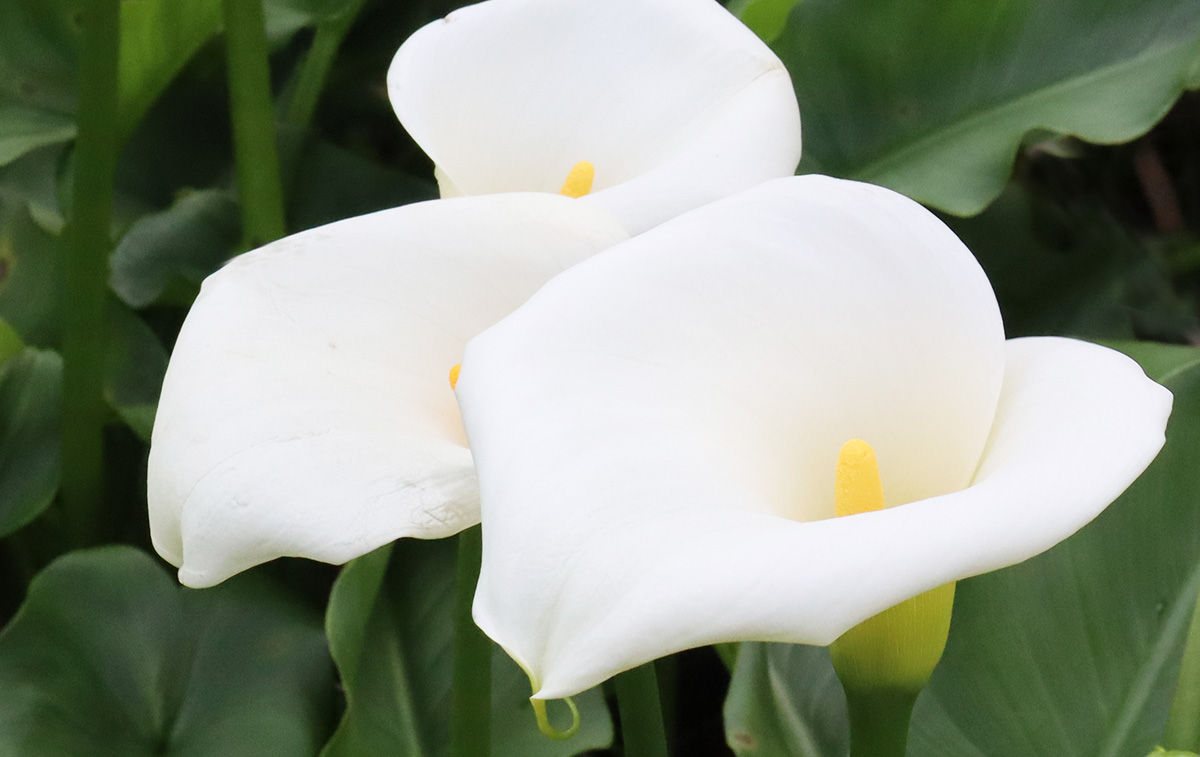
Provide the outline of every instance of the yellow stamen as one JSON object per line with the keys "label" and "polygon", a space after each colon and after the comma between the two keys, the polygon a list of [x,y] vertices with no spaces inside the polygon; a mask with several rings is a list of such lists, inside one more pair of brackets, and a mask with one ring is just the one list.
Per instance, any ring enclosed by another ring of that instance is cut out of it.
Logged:
{"label": "yellow stamen", "polygon": [[873,448],[866,442],[859,439],[851,439],[844,444],[840,451],[836,467],[835,480],[835,512],[838,517],[863,513],[884,509],[885,506],[878,464]]}
{"label": "yellow stamen", "polygon": [[452,366],[449,372],[449,382],[452,390],[455,390],[457,385],[461,369],[461,363]]}
{"label": "yellow stamen", "polygon": [[573,198],[583,197],[591,192],[595,175],[595,168],[589,161],[581,161],[571,168],[560,190],[560,194]]}

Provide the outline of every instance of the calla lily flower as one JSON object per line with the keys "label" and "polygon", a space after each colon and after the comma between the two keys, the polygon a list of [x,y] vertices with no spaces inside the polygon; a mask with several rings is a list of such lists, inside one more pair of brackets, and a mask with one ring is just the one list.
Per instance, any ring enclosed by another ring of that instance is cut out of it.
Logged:
{"label": "calla lily flower", "polygon": [[389,97],[401,122],[434,162],[443,197],[521,191],[590,193],[584,200],[611,210],[634,235],[687,210],[770,179],[793,174],[801,154],[800,115],[790,77],[780,60],[750,31],[714,0],[490,0],[461,9],[417,31],[399,48],[388,74]]}
{"label": "calla lily flower", "polygon": [[[699,645],[742,639],[828,645],[851,627],[897,603],[946,583],[1016,563],[1049,548],[1093,519],[1138,476],[1160,450],[1172,397],[1128,358],[1103,347],[1063,338],[1004,339],[997,303],[983,271],[955,235],[920,205],[883,188],[815,175],[771,182],[665,223],[558,276],[515,313],[468,345],[457,393],[479,475],[484,535],[483,567],[474,604],[475,621],[529,672],[538,700],[571,695],[650,659]],[[855,438],[874,448],[887,509],[835,517],[835,468],[844,444]]]}
{"label": "calla lily flower", "polygon": [[282,556],[302,556],[338,564],[403,536],[445,537],[478,522],[478,494],[448,372],[459,362],[467,340],[514,309],[553,275],[628,236],[608,213],[570,198],[530,194],[433,201],[353,218],[291,236],[237,258],[207,279],[180,333],[165,377],[149,458],[148,493],[151,534],[156,551],[178,567],[182,584],[207,587],[253,565]]}

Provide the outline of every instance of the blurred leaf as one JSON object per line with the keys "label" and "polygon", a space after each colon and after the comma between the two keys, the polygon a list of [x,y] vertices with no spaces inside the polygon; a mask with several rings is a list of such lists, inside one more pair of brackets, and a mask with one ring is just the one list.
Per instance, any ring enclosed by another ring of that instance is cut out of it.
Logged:
{"label": "blurred leaf", "polygon": [[28,348],[0,363],[0,537],[8,535],[31,521],[51,504],[58,487],[60,472],[62,362],[56,353]]}
{"label": "blurred leaf", "polygon": [[295,146],[297,135],[292,134],[293,145],[284,144],[287,161],[294,173],[291,185],[289,215],[293,228],[304,229],[341,219],[436,197],[436,188],[431,181],[420,180],[372,162],[349,151],[316,139],[307,139]]}
{"label": "blurred leaf", "polygon": [[0,228],[3,228],[5,216],[12,212],[5,209],[17,204],[27,204],[29,213],[37,225],[51,233],[59,233],[65,224],[59,201],[58,190],[58,172],[64,161],[65,145],[52,145],[30,151],[9,163],[0,167]]}
{"label": "blurred leaf", "polygon": [[1100,210],[1077,203],[1066,209],[1012,185],[993,204],[977,217],[948,220],[953,229],[979,259],[998,297],[1008,336],[1067,334],[1089,338],[1153,338],[1178,340],[1197,326],[1193,306],[1175,292],[1167,267],[1150,246]]}
{"label": "blurred leaf", "polygon": [[155,301],[171,283],[183,281],[197,288],[204,278],[218,268],[235,250],[240,238],[239,208],[231,193],[223,190],[201,190],[183,193],[174,205],[163,211],[144,216],[133,224],[118,244],[111,258],[110,285],[123,301],[134,307],[143,307]]}
{"label": "blurred leaf", "polygon": [[304,27],[314,25],[343,13],[351,5],[351,0],[265,0],[264,9],[266,20],[266,30],[269,38],[277,40],[287,37]]}
{"label": "blurred leaf", "polygon": [[241,577],[213,590],[182,590],[150,557],[130,547],[109,547],[67,554],[35,577],[21,610],[0,636],[0,753],[18,755],[196,755],[283,757],[315,753],[324,735],[333,681],[319,624],[309,611],[252,577]]}
{"label": "blurred leaf", "polygon": [[1125,142],[1152,127],[1185,88],[1200,86],[1200,3],[1195,0],[1116,0],[1099,7],[1089,0],[923,0],[883,3],[867,0],[806,0],[795,9],[775,46],[794,80],[804,119],[805,149],[801,172],[820,172],[883,184],[923,202],[957,214],[976,214],[1001,192],[1024,134],[1038,127],[1100,143]]}
{"label": "blurred leaf", "polygon": [[74,117],[77,101],[77,65],[84,0],[5,0],[0,6],[0,135],[0,166],[36,148],[73,139],[75,134]]}
{"label": "blurred leaf", "polygon": [[733,13],[762,39],[769,43],[775,41],[784,30],[789,12],[802,0],[734,0],[728,4],[728,10]]}
{"label": "blurred leaf", "polygon": [[25,346],[19,336],[6,321],[0,318],[0,367],[10,358],[13,357],[24,349]]}
{"label": "blurred leaf", "polygon": [[110,299],[107,310],[104,395],[108,403],[135,433],[145,441],[149,442],[159,396],[168,360],[167,353],[151,330],[138,316],[116,300]]}
{"label": "blurred leaf", "polygon": [[[40,229],[23,205],[8,215],[7,222],[0,226],[0,315],[25,342],[43,347],[58,348],[59,331],[57,261],[57,238]],[[124,305],[113,299],[106,309],[107,324],[103,332],[97,330],[97,338],[107,339],[104,391],[107,401],[124,421],[143,439],[148,440],[167,359],[166,352],[152,331]]]}
{"label": "blurred leaf", "polygon": [[[1058,757],[1120,757],[1147,754],[1162,737],[1184,637],[1200,582],[1200,520],[1194,516],[1200,485],[1200,350],[1142,343],[1123,346],[1143,361],[1151,376],[1175,392],[1175,402],[1165,448],[1146,473],[1093,523],[1051,551],[1011,568],[959,582],[950,637],[945,656],[917,704],[908,753],[914,757],[1011,757],[1015,755],[1054,755]],[[799,754],[844,757],[846,743],[828,735],[845,733],[844,706],[836,697],[828,655],[779,645],[743,645],[727,705],[729,743],[756,747],[755,755],[792,755],[795,734],[813,733],[818,750]]]}
{"label": "blurred leaf", "polygon": [[61,127],[61,120],[54,120],[55,116],[71,118],[75,112],[77,93],[76,71],[81,34],[82,15],[87,0],[5,0],[0,6],[0,106],[20,107],[30,119],[35,111],[49,119],[45,126],[55,128]]}
{"label": "blurred leaf", "polygon": [[0,207],[0,317],[7,321],[26,343],[44,347],[57,346],[58,332],[57,294],[58,284],[56,269],[57,238],[44,230],[33,220],[25,203],[20,203],[13,206]]}
{"label": "blurred leaf", "polygon": [[0,165],[4,165],[37,148],[71,140],[75,138],[76,128],[72,118],[13,104],[0,103]]}
{"label": "blurred leaf", "polygon": [[827,647],[746,642],[740,644],[736,664],[724,708],[727,742],[736,754],[747,754],[759,757],[843,757],[849,749],[845,701],[841,686],[834,672]]}
{"label": "blurred leaf", "polygon": [[120,31],[121,35],[118,90],[119,108],[119,133],[127,137],[141,120],[150,106],[203,44],[215,36],[222,27],[221,0],[122,0],[120,12]]}
{"label": "blurred leaf", "polygon": [[[36,148],[72,140],[75,135],[74,117],[77,106],[77,73],[83,14],[88,0],[6,0],[0,4],[0,166]],[[132,133],[153,103],[200,48],[219,34],[223,24],[221,0],[121,0],[119,80],[119,132],[124,140]],[[267,24],[273,39],[280,41],[343,10],[347,0],[266,0]]]}
{"label": "blurred leaf", "polygon": [[[451,614],[454,592],[455,543],[450,539],[425,541],[406,539],[349,563],[335,584],[326,617],[326,628],[333,656],[341,675],[347,699],[347,713],[323,753],[326,757],[383,754],[409,754],[436,757],[447,753],[449,734],[448,711],[451,682]],[[611,720],[599,690],[591,690],[575,698],[583,718],[579,732],[567,741],[551,741],[538,731],[528,699],[530,692],[528,678],[498,647],[493,662],[493,754],[529,757],[565,757],[610,744],[612,737]]]}

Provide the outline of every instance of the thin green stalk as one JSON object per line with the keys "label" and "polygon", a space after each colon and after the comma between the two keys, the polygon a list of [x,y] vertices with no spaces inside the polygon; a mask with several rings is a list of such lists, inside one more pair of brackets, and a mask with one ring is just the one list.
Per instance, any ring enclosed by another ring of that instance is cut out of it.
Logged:
{"label": "thin green stalk", "polygon": [[77,544],[94,541],[103,513],[103,428],[108,413],[102,394],[105,300],[116,159],[118,149],[117,115],[119,22],[119,0],[94,0],[84,6],[84,36],[81,62],[78,133],[75,146],[71,214],[64,236],[62,349],[64,361],[63,392],[63,430],[61,496],[68,526]]}
{"label": "thin green stalk", "polygon": [[1163,744],[1168,749],[1195,751],[1200,750],[1200,601],[1197,602],[1187,634],[1176,688],[1170,709]]}
{"label": "thin green stalk", "polygon": [[668,751],[656,673],[653,663],[648,663],[618,675],[614,679],[625,757],[667,757]]}
{"label": "thin green stalk", "polygon": [[297,73],[284,116],[285,122],[305,128],[310,124],[321,93],[324,89],[330,70],[342,43],[362,8],[366,0],[353,0],[342,13],[317,25],[312,44]]}
{"label": "thin green stalk", "polygon": [[234,147],[238,187],[243,219],[244,243],[247,247],[256,247],[283,236],[285,232],[284,210],[270,84],[262,0],[223,0]]}
{"label": "thin green stalk", "polygon": [[457,540],[456,587],[453,638],[453,682],[450,717],[451,731],[449,757],[487,757],[491,750],[490,728],[491,710],[491,643],[473,622],[471,607],[481,565],[482,545],[482,529],[477,526],[460,533]]}
{"label": "thin green stalk", "polygon": [[713,644],[712,647],[720,659],[727,671],[731,674],[734,672],[740,647],[739,643],[733,642]]}
{"label": "thin green stalk", "polygon": [[851,742],[850,757],[905,757],[911,715],[919,692],[903,690],[877,690],[870,692],[857,692],[846,690]]}

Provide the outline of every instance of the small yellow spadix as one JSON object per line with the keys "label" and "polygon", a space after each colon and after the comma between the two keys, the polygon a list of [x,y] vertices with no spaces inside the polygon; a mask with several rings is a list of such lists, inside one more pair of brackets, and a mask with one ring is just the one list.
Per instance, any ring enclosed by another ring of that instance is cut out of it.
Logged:
{"label": "small yellow spadix", "polygon": [[448,377],[450,386],[452,390],[455,390],[457,385],[461,369],[461,363],[455,365],[450,369]]}
{"label": "small yellow spadix", "polygon": [[[942,655],[948,635],[955,585],[951,582],[906,600],[869,618],[847,631],[830,646],[834,667],[846,693],[851,723],[853,754],[892,754],[871,742],[877,736],[886,740],[893,738],[882,734],[890,729],[906,735],[911,707]],[[878,463],[873,448],[863,440],[853,439],[844,444],[839,454],[835,476],[835,509],[837,516],[855,515],[883,509],[885,505]],[[852,593],[856,587],[848,584],[844,590]]]}
{"label": "small yellow spadix", "polygon": [[595,171],[593,164],[587,161],[580,161],[570,170],[560,190],[560,194],[573,198],[583,197],[591,192],[594,181]]}

